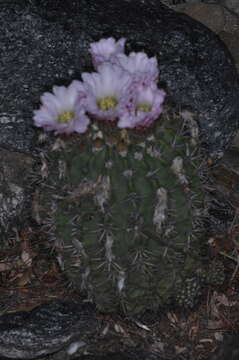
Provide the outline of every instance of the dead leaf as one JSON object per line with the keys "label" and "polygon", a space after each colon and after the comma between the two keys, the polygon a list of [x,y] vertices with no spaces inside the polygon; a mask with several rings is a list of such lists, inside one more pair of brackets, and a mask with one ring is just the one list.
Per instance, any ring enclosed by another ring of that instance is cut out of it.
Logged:
{"label": "dead leaf", "polygon": [[135,323],[138,327],[143,329],[147,331],[151,331],[147,326],[137,321],[135,321]]}
{"label": "dead leaf", "polygon": [[229,301],[228,297],[224,294],[220,295],[217,295],[216,300],[221,304],[227,307],[230,307],[238,304],[238,301]]}
{"label": "dead leaf", "polygon": [[23,250],[21,254],[21,259],[25,266],[30,267],[32,264],[32,258],[28,251]]}
{"label": "dead leaf", "polygon": [[1,263],[0,264],[0,272],[7,271],[11,270],[13,266],[11,265],[13,264],[9,263],[5,262],[7,263],[3,262]]}
{"label": "dead leaf", "polygon": [[223,328],[223,324],[224,325],[222,320],[208,320],[207,328],[211,330],[219,329]]}

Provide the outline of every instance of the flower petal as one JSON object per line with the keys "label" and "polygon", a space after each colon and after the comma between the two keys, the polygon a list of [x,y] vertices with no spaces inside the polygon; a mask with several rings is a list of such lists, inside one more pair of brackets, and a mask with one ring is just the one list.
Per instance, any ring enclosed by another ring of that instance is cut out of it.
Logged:
{"label": "flower petal", "polygon": [[79,81],[75,80],[68,87],[62,86],[53,86],[53,93],[46,92],[41,96],[41,100],[42,104],[39,110],[34,111],[33,121],[35,126],[39,127],[43,127],[46,131],[50,131],[54,130],[55,134],[66,133],[70,133],[75,131],[81,133],[86,131],[90,121],[85,112],[85,108],[83,107],[79,108],[78,103],[78,98],[81,98],[82,91],[84,90],[83,84]]}
{"label": "flower petal", "polygon": [[149,58],[146,53],[142,52],[134,53],[136,52],[131,52],[128,56],[124,54],[118,54],[115,58],[115,62],[125,70],[132,74],[138,82],[148,85],[153,81],[157,81],[159,74],[158,64],[156,57]]}
{"label": "flower petal", "polygon": [[128,73],[118,66],[109,63],[105,63],[99,66],[99,73],[83,73],[82,76],[83,82],[85,89],[85,94],[86,98],[81,102],[85,104],[86,111],[98,119],[107,120],[114,120],[119,117],[122,106],[126,106],[127,102],[130,101],[130,94],[132,90],[132,76]]}
{"label": "flower petal", "polygon": [[105,39],[101,39],[100,41],[93,43],[90,44],[90,52],[92,57],[92,61],[96,70],[98,69],[98,66],[105,62],[110,61],[116,54],[123,53],[126,39],[122,38],[117,41],[113,38],[112,37]]}
{"label": "flower petal", "polygon": [[165,98],[165,92],[157,87],[154,83],[153,85],[147,87],[141,86],[137,89],[136,95],[134,99],[134,106],[127,111],[122,114],[117,124],[119,128],[125,128],[146,127],[150,126],[157,119],[161,113],[163,109],[162,104]]}

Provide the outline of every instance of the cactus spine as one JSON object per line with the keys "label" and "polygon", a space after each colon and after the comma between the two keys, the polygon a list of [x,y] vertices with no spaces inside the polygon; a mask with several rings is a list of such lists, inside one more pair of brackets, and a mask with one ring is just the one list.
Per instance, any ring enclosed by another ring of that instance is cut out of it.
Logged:
{"label": "cactus spine", "polygon": [[[183,135],[185,128],[178,116],[165,112],[150,130],[121,130],[113,126],[108,122],[94,122],[84,135],[57,138],[48,154],[48,175],[41,185],[39,200],[40,215],[50,234],[58,251],[61,267],[74,287],[82,290],[103,311],[113,311],[120,308],[130,314],[139,312],[147,308],[154,309],[174,301],[180,305],[192,307],[200,294],[201,282],[199,275],[201,266],[200,249],[203,243],[203,233],[201,221],[203,210],[204,193],[197,171],[201,161],[197,151],[190,143],[190,139]],[[185,294],[192,296],[190,302]],[[192,283],[193,295],[190,289]]]}

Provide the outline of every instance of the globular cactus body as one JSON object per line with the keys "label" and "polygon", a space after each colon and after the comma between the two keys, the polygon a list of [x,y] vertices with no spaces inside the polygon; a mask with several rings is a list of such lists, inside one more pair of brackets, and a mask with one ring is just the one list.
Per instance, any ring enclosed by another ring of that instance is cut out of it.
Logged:
{"label": "globular cactus body", "polygon": [[[203,243],[203,234],[200,222],[203,210],[204,193],[197,171],[200,160],[189,140],[180,134],[182,127],[179,117],[164,115],[155,124],[153,128],[144,130],[121,130],[112,126],[110,122],[95,122],[86,134],[57,139],[48,155],[48,178],[43,182],[39,200],[40,215],[47,226],[58,252],[61,265],[66,275],[73,285],[87,294],[102,311],[114,311],[120,307],[130,314],[147,309],[157,309],[159,305],[164,305],[180,299],[180,282],[183,286],[186,279],[193,279],[199,283],[193,287],[200,293],[200,281],[197,274],[201,265],[200,250]],[[193,306],[194,302],[185,301]],[[186,292],[182,289],[183,298]]]}

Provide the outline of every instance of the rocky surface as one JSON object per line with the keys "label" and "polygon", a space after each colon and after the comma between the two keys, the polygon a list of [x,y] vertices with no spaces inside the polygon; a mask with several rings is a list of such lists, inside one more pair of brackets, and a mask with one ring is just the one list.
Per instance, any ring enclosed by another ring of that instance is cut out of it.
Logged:
{"label": "rocky surface", "polygon": [[[120,353],[114,353],[104,356],[88,356],[76,357],[75,360],[164,360],[164,359],[159,353],[151,352],[145,352],[133,349],[128,350],[128,351]],[[178,358],[173,358],[176,360],[181,360]]]}
{"label": "rocky surface", "polygon": [[219,3],[227,9],[238,15],[239,15],[239,4],[237,0],[219,0]]}
{"label": "rocky surface", "polygon": [[238,334],[231,337],[232,338],[229,337],[225,342],[212,357],[211,360],[237,360],[239,357],[239,338]]}
{"label": "rocky surface", "polygon": [[200,4],[219,5],[220,7],[224,7],[225,8],[229,11],[235,14],[239,14],[239,4],[237,0],[162,0],[163,3],[168,6],[176,10],[183,11],[192,5],[198,6],[196,5]]}
{"label": "rocky surface", "polygon": [[218,34],[224,28],[226,20],[225,18],[224,9],[219,5],[214,5],[203,3],[194,3],[186,6],[183,11],[186,14],[201,22],[202,23],[210,29]]}
{"label": "rocky surface", "polygon": [[238,25],[238,29],[233,32],[233,36],[230,32],[226,31],[221,31],[220,33],[220,37],[227,45],[229,49],[233,55],[237,69],[239,70],[239,45],[238,47],[239,41],[239,27]]}
{"label": "rocky surface", "polygon": [[21,224],[19,224],[21,217],[26,218],[29,213],[31,198],[29,195],[30,184],[29,175],[32,169],[34,161],[32,157],[28,154],[24,154],[16,152],[13,152],[2,149],[0,152],[0,205],[1,210],[0,215],[0,235],[6,235],[11,225],[14,225],[15,229]]}
{"label": "rocky surface", "polygon": [[194,0],[162,0],[163,3],[168,6],[179,12],[182,12],[192,17],[205,25],[210,29],[218,34],[220,38],[224,41],[233,56],[237,69],[239,69],[239,62],[238,45],[239,41],[238,37],[239,31],[239,15],[237,11],[239,4],[237,0]]}
{"label": "rocky surface", "polygon": [[98,324],[95,316],[94,309],[88,304],[81,304],[73,302],[53,302],[48,304],[42,305],[28,312],[18,312],[6,314],[0,317],[0,355],[10,358],[30,359],[49,354],[59,351],[63,347],[77,341],[81,347],[81,345],[89,343],[90,338],[96,333]]}

